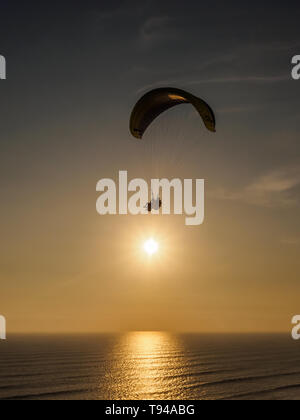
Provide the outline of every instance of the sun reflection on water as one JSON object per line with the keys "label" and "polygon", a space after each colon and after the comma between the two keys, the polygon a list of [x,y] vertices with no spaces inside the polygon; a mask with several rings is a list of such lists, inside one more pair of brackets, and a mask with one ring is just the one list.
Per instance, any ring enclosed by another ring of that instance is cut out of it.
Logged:
{"label": "sun reflection on water", "polygon": [[180,375],[183,371],[182,360],[183,349],[179,339],[171,334],[162,332],[135,332],[124,335],[116,345],[113,352],[111,361],[110,370],[107,374],[108,386],[109,392],[108,399],[172,399],[177,394],[182,397]]}

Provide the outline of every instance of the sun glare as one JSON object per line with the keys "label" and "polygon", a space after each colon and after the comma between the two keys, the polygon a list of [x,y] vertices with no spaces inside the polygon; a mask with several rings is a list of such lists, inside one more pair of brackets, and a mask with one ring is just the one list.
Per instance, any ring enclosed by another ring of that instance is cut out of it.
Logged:
{"label": "sun glare", "polygon": [[151,256],[158,252],[159,247],[157,242],[153,239],[148,239],[144,244],[144,249],[146,253],[150,256]]}

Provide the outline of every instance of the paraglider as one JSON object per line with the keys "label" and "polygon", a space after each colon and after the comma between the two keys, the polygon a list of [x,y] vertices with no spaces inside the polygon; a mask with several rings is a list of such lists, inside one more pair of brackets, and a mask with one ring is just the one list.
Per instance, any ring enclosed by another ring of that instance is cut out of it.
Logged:
{"label": "paraglider", "polygon": [[[148,127],[164,112],[178,105],[187,104],[191,104],[198,112],[206,128],[212,132],[216,132],[216,121],[214,113],[210,106],[203,100],[195,96],[190,93],[180,89],[167,87],[168,88],[159,88],[146,93],[136,104],[132,112],[130,120],[130,131],[133,136],[138,139],[142,139]],[[154,198],[152,193],[152,200],[145,205],[145,210],[146,208],[150,214],[153,210],[159,210],[162,206],[162,200],[158,197]]]}
{"label": "paraglider", "polygon": [[164,112],[175,106],[183,104],[189,104],[193,105],[200,115],[207,129],[212,132],[216,132],[216,122],[213,110],[212,110],[208,104],[201,99],[183,90],[175,88],[159,88],[146,93],[136,104],[131,115],[130,122],[130,131],[133,136],[138,139],[142,139],[147,129],[156,118]]}

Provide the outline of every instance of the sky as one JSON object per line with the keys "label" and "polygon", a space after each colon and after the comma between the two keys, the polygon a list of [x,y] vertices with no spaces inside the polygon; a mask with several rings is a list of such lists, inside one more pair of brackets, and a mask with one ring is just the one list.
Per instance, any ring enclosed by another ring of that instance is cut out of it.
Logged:
{"label": "sky", "polygon": [[[46,2],[3,0],[1,4],[0,52],[7,60],[7,80],[0,80],[0,108],[1,130],[0,153],[1,232],[0,255],[0,313],[6,317],[8,333],[102,332],[136,330],[165,330],[185,332],[290,332],[292,317],[299,313],[300,243],[299,209],[300,205],[300,82],[291,79],[291,58],[300,53],[299,3],[295,1],[244,2],[156,0]],[[96,183],[103,178],[117,179],[119,170],[128,170],[129,178],[173,177],[205,179],[205,222],[201,227],[185,227],[183,216],[99,216],[96,212]],[[129,117],[134,104],[148,90],[164,85],[185,89],[207,101],[216,113],[217,134],[207,132],[191,106],[170,111],[151,127],[142,143],[137,143],[129,134]],[[152,236],[160,243],[160,252],[150,261],[142,250],[142,243]]]}

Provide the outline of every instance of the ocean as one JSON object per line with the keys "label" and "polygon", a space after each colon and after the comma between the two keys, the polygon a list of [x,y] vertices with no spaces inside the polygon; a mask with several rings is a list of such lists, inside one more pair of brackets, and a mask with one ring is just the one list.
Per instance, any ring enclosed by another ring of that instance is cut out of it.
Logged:
{"label": "ocean", "polygon": [[8,340],[0,342],[0,399],[107,400],[204,400],[227,399],[273,400],[300,399],[300,343],[293,341],[289,335],[211,335],[185,334],[179,335],[160,332],[139,332],[113,335],[10,336]]}

